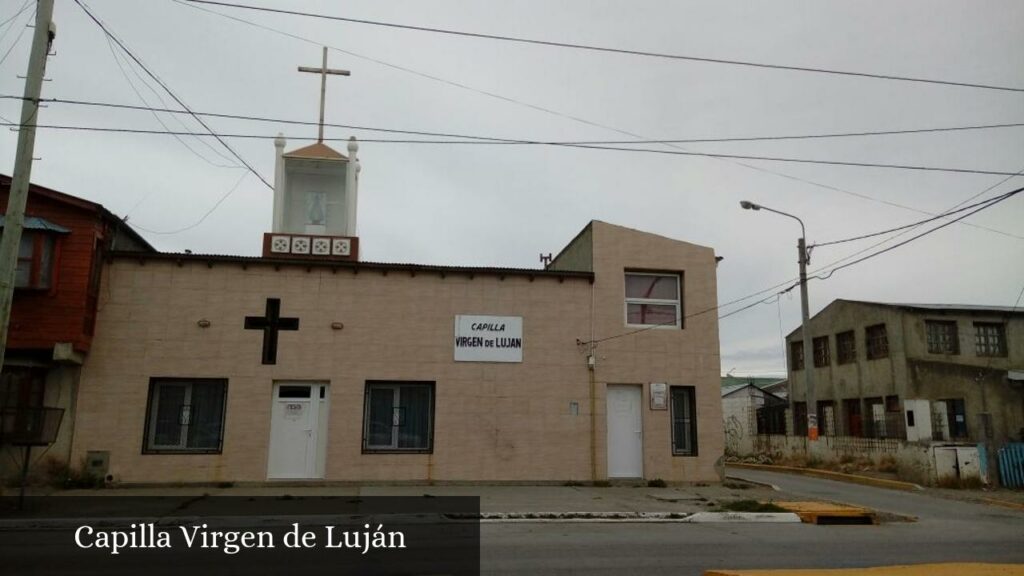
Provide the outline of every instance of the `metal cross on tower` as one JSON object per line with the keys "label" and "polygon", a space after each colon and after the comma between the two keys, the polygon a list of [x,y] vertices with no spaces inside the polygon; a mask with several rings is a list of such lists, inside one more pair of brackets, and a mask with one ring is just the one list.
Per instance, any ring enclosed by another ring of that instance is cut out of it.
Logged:
{"label": "metal cross on tower", "polygon": [[326,88],[326,76],[329,74],[347,76],[351,74],[349,70],[333,69],[327,68],[327,56],[328,48],[323,46],[322,66],[318,68],[299,66],[297,71],[320,74],[321,78],[320,108],[319,125],[318,142],[323,142],[324,132],[324,116]]}

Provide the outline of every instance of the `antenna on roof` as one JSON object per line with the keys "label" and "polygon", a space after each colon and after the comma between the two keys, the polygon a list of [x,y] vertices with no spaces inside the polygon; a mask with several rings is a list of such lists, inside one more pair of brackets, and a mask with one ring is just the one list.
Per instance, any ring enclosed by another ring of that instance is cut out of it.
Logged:
{"label": "antenna on roof", "polygon": [[546,267],[550,264],[553,258],[551,253],[546,254],[540,253],[539,258],[540,262]]}

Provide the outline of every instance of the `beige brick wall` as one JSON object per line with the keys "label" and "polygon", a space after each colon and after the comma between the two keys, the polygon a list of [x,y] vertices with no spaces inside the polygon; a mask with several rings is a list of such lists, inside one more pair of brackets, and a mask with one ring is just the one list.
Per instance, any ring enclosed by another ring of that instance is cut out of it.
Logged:
{"label": "beige brick wall", "polygon": [[[227,263],[115,260],[106,267],[95,341],[81,375],[74,453],[81,456],[88,450],[110,450],[110,472],[121,482],[264,481],[266,477],[273,382],[299,380],[329,382],[330,401],[325,479],[351,481],[559,481],[591,479],[590,382],[582,340],[624,332],[623,267],[685,270],[686,312],[691,313],[715,304],[714,255],[709,249],[596,222],[594,233],[596,283],[584,279],[453,274],[336,270]],[[599,344],[597,349],[595,434],[598,478],[605,477],[605,383],[644,384],[645,477],[684,481],[717,480],[714,465],[722,453],[721,408],[718,399],[718,339],[715,313],[688,319],[685,330],[656,330]],[[147,397],[151,377],[227,378],[229,382],[223,453],[214,455],[141,454]],[[361,454],[365,381],[390,379],[436,381],[434,448],[432,454]],[[454,315],[479,314],[524,317],[522,364],[453,362]],[[646,409],[647,382],[697,385],[699,457],[671,457],[668,412]],[[277,365],[260,364],[262,333],[242,328],[245,315],[262,315],[267,297],[281,298],[282,315],[300,317],[300,331],[280,333]],[[570,415],[571,401],[579,402],[579,415]],[[201,318],[211,321],[207,329],[196,325]],[[331,329],[331,322],[344,322],[343,330]]]}

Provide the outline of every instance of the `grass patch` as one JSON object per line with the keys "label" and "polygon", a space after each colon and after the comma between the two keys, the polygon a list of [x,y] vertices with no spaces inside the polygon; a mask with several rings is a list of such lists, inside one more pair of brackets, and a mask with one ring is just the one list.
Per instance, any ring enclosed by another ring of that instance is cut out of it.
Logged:
{"label": "grass patch", "polygon": [[664,488],[668,486],[665,480],[658,478],[654,479],[648,480],[647,486],[655,488]]}
{"label": "grass patch", "polygon": [[746,499],[720,503],[720,507],[724,510],[739,512],[786,512],[786,510],[770,502],[764,503],[755,500]]}

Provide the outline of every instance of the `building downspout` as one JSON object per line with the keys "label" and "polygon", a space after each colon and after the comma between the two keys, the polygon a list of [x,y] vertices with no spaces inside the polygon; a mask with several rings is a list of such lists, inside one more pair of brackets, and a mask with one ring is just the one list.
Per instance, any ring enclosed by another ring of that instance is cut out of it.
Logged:
{"label": "building downspout", "polygon": [[589,411],[590,419],[590,463],[591,481],[594,482],[598,481],[597,471],[596,422],[596,359],[595,352],[596,346],[594,342],[594,311],[595,291],[593,281],[591,287],[590,320],[590,333],[587,358],[589,378],[589,399],[590,407]]}

